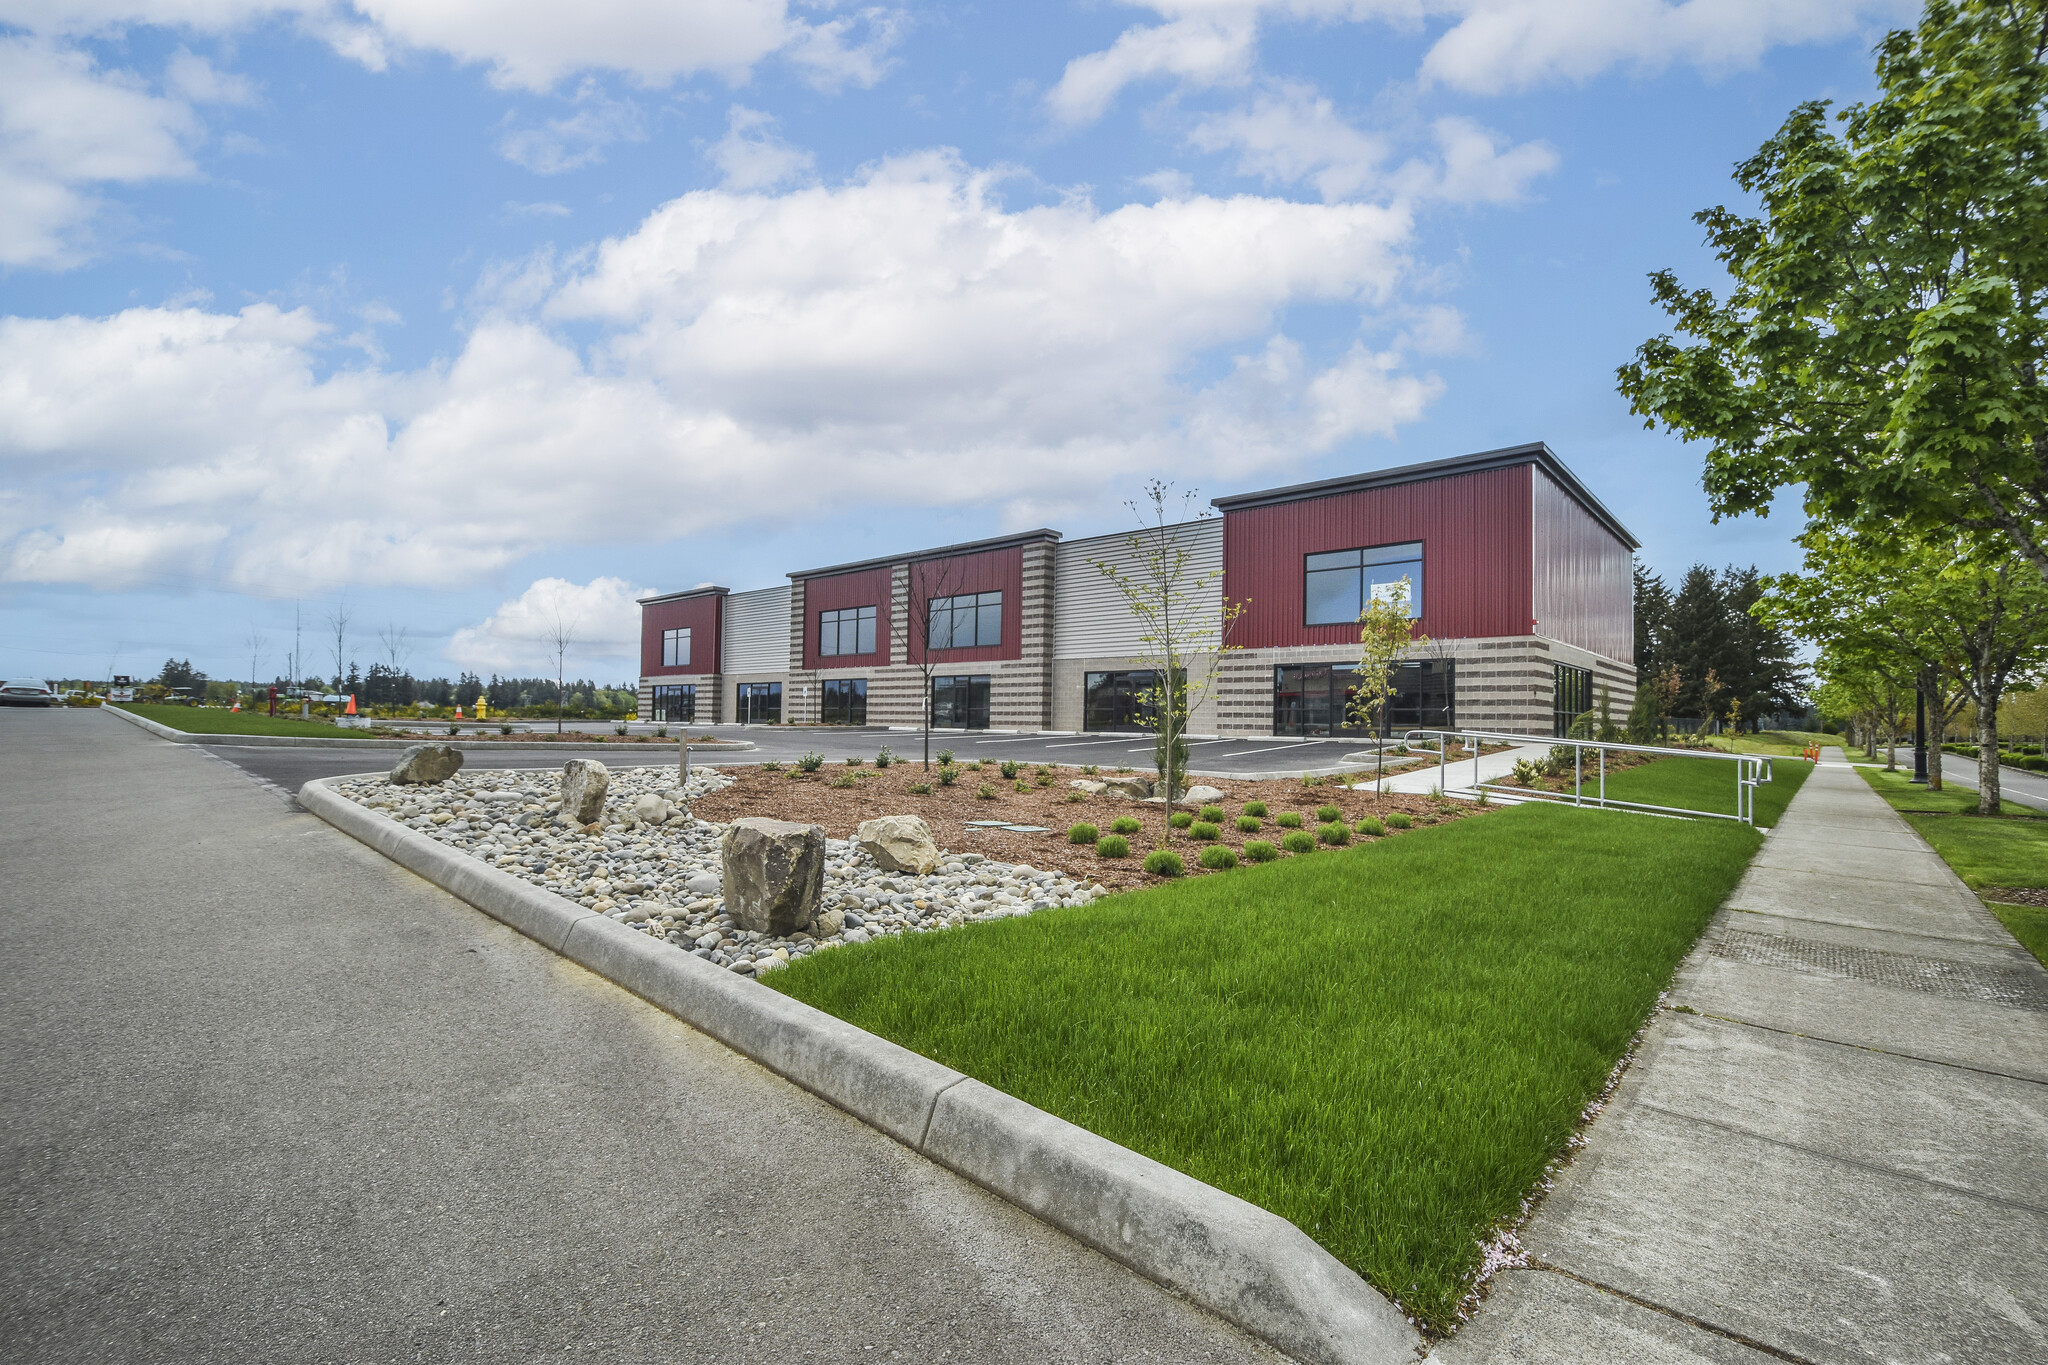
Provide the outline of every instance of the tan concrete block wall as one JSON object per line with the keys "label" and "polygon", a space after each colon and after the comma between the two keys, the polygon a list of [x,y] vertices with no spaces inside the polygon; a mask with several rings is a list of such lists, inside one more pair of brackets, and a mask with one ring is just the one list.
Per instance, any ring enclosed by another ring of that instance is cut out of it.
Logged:
{"label": "tan concrete block wall", "polygon": [[[1049,728],[1061,731],[1081,731],[1085,720],[1085,675],[1090,672],[1148,670],[1155,666],[1153,661],[1132,657],[1114,658],[1061,659],[1053,660]],[[1192,655],[1186,667],[1192,688],[1202,688],[1189,718],[1188,734],[1198,737],[1220,735],[1219,685],[1206,685],[1215,666],[1215,654]]]}
{"label": "tan concrete block wall", "polygon": [[693,724],[716,724],[731,711],[720,711],[721,690],[719,675],[704,674],[700,675],[672,675],[652,678],[644,677],[639,680],[637,703],[637,720],[648,721],[652,719],[652,690],[657,685],[692,685],[696,687],[696,719]]}

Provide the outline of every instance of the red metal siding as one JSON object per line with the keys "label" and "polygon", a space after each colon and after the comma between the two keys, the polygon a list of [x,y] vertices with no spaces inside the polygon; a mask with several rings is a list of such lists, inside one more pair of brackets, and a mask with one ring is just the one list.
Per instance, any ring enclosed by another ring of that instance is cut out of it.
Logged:
{"label": "red metal siding", "polygon": [[[716,674],[720,671],[720,656],[724,594],[708,594],[645,605],[642,616],[642,677]],[[662,634],[666,629],[688,628],[692,630],[691,664],[681,667],[663,667],[662,662]]]}
{"label": "red metal siding", "polygon": [[[808,670],[886,665],[889,661],[892,614],[892,567],[882,567],[826,577],[805,579],[804,667]],[[819,653],[819,616],[826,611],[873,605],[877,609],[876,650],[871,654],[824,656]]]}
{"label": "red metal siding", "polygon": [[1538,633],[1621,662],[1633,662],[1632,557],[1629,549],[1547,475],[1535,472],[1533,489],[1532,598]]}
{"label": "red metal siding", "polygon": [[1414,541],[1424,544],[1421,632],[1443,639],[1524,635],[1531,633],[1531,466],[1519,466],[1226,512],[1224,531],[1224,589],[1227,600],[1246,604],[1228,643],[1249,648],[1347,644],[1357,641],[1355,626],[1305,626],[1304,557],[1312,553]]}
{"label": "red metal siding", "polygon": [[[915,563],[910,566],[910,611],[915,617],[925,612],[923,603],[932,597],[996,591],[1002,592],[1002,642],[999,646],[935,651],[935,660],[942,665],[1013,660],[1022,657],[1023,547],[1012,547],[946,559]],[[922,644],[926,627],[915,619],[908,630],[909,662],[915,664],[923,662]]]}

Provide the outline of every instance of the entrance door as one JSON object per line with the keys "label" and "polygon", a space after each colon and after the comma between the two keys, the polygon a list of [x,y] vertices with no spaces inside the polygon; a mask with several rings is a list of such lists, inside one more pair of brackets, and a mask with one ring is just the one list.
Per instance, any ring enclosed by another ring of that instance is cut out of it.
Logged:
{"label": "entrance door", "polygon": [[934,677],[931,702],[934,728],[985,729],[989,726],[991,675]]}
{"label": "entrance door", "polygon": [[781,718],[782,688],[781,683],[738,684],[737,704],[738,720],[743,724],[779,723]]}

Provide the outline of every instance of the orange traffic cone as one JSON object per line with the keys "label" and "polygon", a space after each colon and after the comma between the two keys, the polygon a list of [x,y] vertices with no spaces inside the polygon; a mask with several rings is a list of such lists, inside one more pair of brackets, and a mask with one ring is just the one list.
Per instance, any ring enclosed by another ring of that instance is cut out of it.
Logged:
{"label": "orange traffic cone", "polygon": [[348,694],[346,701],[346,709],[345,714],[352,716],[357,714],[356,700],[354,694]]}
{"label": "orange traffic cone", "polygon": [[457,721],[463,718],[463,713],[462,708],[458,705],[455,709],[454,717]]}

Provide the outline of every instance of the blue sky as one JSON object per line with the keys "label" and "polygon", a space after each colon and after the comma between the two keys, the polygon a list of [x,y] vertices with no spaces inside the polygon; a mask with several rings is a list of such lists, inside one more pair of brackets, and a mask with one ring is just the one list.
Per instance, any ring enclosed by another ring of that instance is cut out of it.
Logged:
{"label": "blue sky", "polygon": [[1046,523],[1078,536],[1126,526],[1124,501],[1155,475],[1216,495],[1545,439],[1634,531],[1667,576],[1698,560],[1790,568],[1797,514],[1712,525],[1699,486],[1699,455],[1627,415],[1612,373],[1663,322],[1646,301],[1649,270],[1715,282],[1692,212],[1736,196],[1728,173],[1803,99],[1865,97],[1875,37],[1914,12],[1893,0],[1156,0],[1152,3],[800,5],[773,0],[354,0],[0,0],[0,676],[105,676],[186,656],[217,677],[283,671],[299,615],[305,667],[332,672],[331,614],[348,611],[347,654],[367,666],[398,627],[413,671],[541,671],[543,626],[576,622],[582,673],[629,677],[635,594],[714,581],[742,590],[809,566]]}

